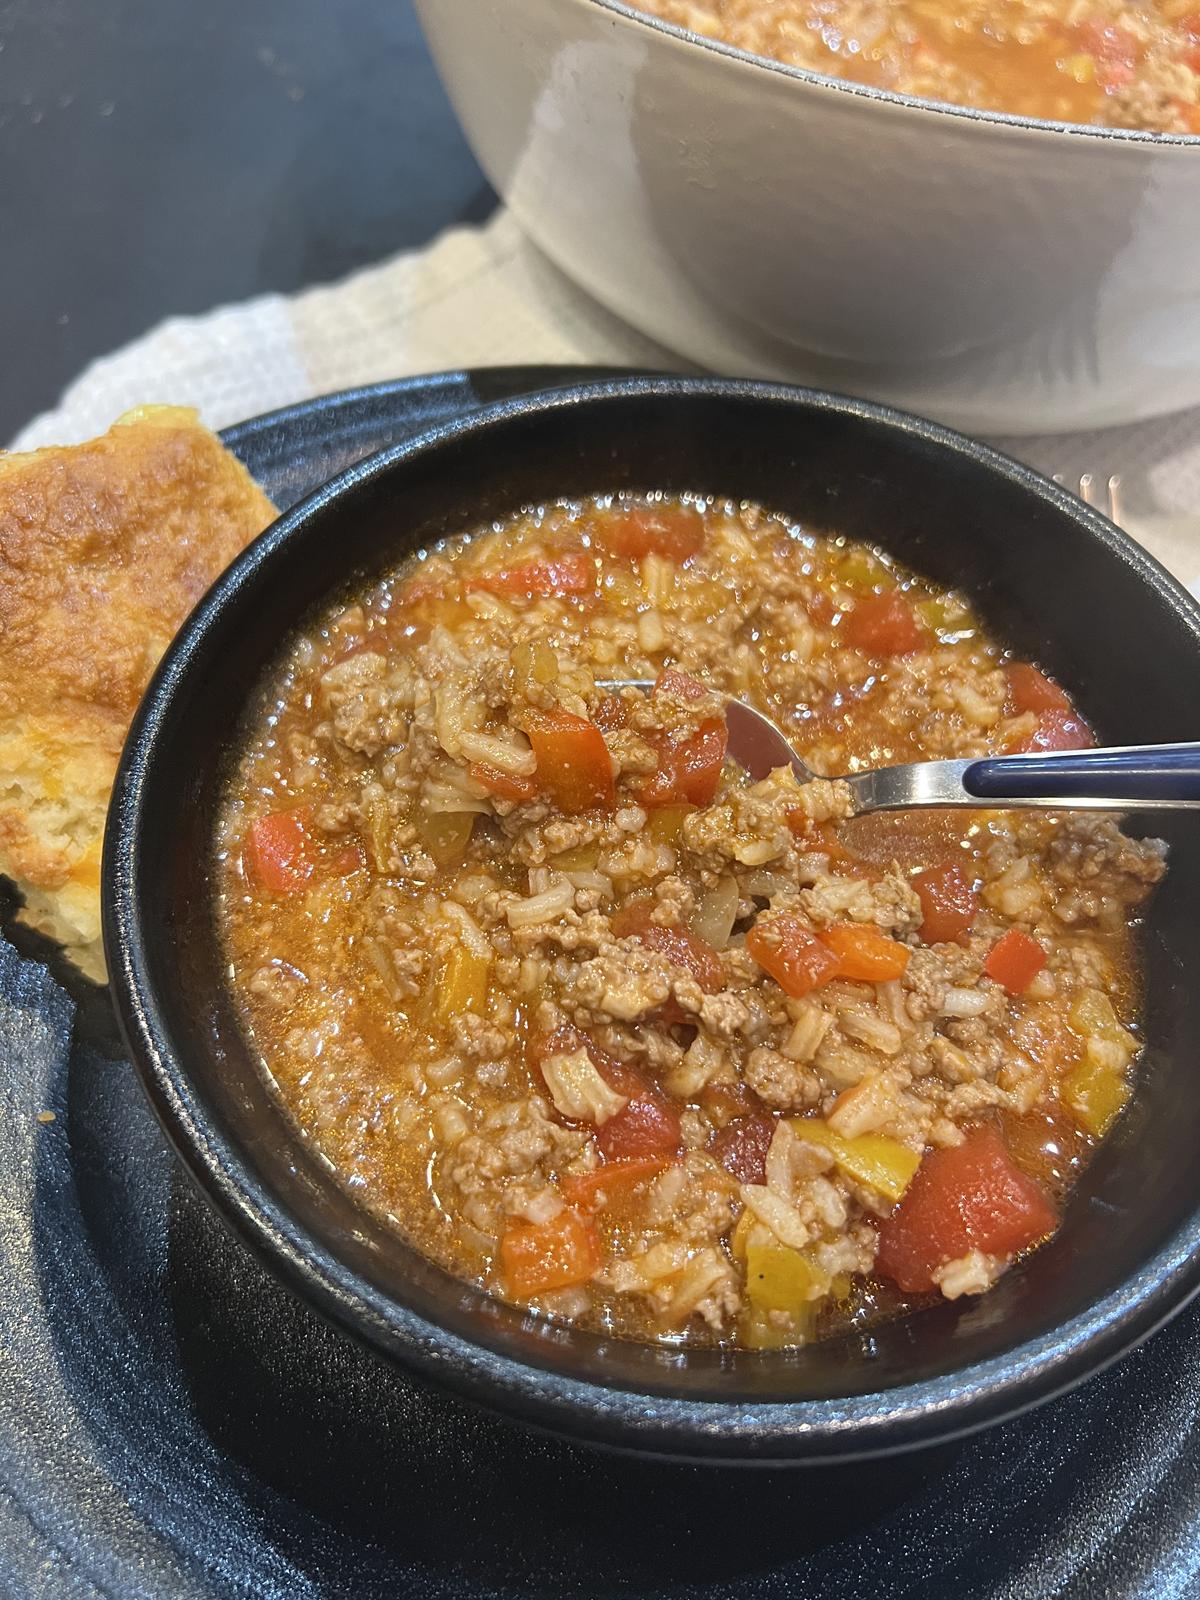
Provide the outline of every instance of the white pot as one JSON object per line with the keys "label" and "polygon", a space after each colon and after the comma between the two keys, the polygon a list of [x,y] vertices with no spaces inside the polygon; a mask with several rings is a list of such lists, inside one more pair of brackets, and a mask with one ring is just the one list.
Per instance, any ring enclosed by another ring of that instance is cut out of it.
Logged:
{"label": "white pot", "polygon": [[643,18],[615,0],[415,0],[439,69],[476,156],[531,238],[569,275],[632,325],[697,363],[724,372],[801,381],[873,396],[982,432],[1041,432],[1128,422],[1200,402],[1200,139],[1067,127],[914,102],[753,59]]}

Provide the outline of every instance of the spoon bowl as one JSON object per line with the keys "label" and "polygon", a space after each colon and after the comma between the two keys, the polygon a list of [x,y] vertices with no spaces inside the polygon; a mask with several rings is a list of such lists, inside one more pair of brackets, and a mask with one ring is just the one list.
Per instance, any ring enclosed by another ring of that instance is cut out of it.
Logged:
{"label": "spoon bowl", "polygon": [[[844,775],[854,797],[854,814],[917,808],[1028,808],[1116,811],[1186,809],[1200,807],[1200,743],[1128,746],[911,763]],[[740,699],[726,696],[727,756],[757,781],[788,765],[801,783],[817,778],[772,719]],[[599,686],[612,693],[628,687],[652,692],[654,679],[628,679],[603,681]]]}

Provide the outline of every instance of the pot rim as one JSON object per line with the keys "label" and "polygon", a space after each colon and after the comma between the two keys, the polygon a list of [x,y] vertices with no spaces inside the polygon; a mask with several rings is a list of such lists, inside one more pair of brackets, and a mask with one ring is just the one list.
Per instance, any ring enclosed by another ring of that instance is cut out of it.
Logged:
{"label": "pot rim", "polygon": [[957,105],[951,102],[920,98],[824,74],[754,54],[720,40],[714,39],[640,10],[628,0],[576,0],[615,14],[627,23],[652,29],[676,45],[697,46],[734,64],[742,70],[763,71],[806,84],[810,87],[908,111],[955,119],[966,123],[1030,133],[1040,138],[1067,138],[1112,145],[1189,151],[1191,159],[1200,154],[1200,134],[1166,132],[1084,124]]}

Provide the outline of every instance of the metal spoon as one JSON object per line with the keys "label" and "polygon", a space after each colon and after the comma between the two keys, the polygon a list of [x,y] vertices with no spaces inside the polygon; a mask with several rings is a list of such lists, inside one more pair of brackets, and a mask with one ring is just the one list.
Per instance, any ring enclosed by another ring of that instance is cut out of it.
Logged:
{"label": "metal spoon", "polygon": [[[901,809],[954,807],[1078,809],[1120,811],[1200,808],[1200,743],[1180,743],[922,762],[857,773],[844,778],[853,792],[857,814]],[[775,722],[742,701],[728,696],[725,703],[729,741],[726,754],[757,780],[779,767],[790,765],[800,782],[818,777],[803,763]],[[613,680],[597,685],[611,692],[630,687],[650,692],[655,680]]]}

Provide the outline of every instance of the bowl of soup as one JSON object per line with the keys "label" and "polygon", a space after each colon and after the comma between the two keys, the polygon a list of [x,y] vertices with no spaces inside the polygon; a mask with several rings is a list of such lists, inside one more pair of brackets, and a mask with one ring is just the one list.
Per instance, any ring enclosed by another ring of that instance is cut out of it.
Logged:
{"label": "bowl of soup", "polygon": [[983,431],[1020,433],[1100,426],[1151,416],[1200,401],[1200,285],[1192,268],[1200,238],[1200,152],[1196,110],[1199,16],[1176,0],[1127,7],[1104,0],[882,6],[861,0],[647,0],[640,10],[619,0],[486,0],[470,9],[418,4],[434,55],[475,153],[529,235],[553,262],[608,307],[682,357],[717,370],[812,382],[866,394]]}
{"label": "bowl of soup", "polygon": [[[888,762],[1176,737],[1187,730],[1186,682],[1200,633],[1195,604],[1111,526],[1050,484],[957,436],[864,404],[767,386],[646,378],[503,405],[357,466],[282,519],[224,577],[179,636],[144,704],[118,780],[105,856],[106,945],[122,1027],[152,1099],[189,1167],[223,1212],[301,1293],[416,1372],[528,1421],[594,1441],[693,1459],[814,1460],[892,1450],[969,1430],[1066,1387],[1151,1329],[1192,1292],[1200,1224],[1188,1129],[1190,1043],[1200,1018],[1179,976],[1199,860],[1184,818],[1141,838],[1106,816],[968,812],[856,818],[841,775]],[[770,711],[819,777],[801,785],[787,768],[753,779],[727,759],[727,697]],[[1113,614],[1159,641],[1152,659],[1116,659],[1096,618]]]}

